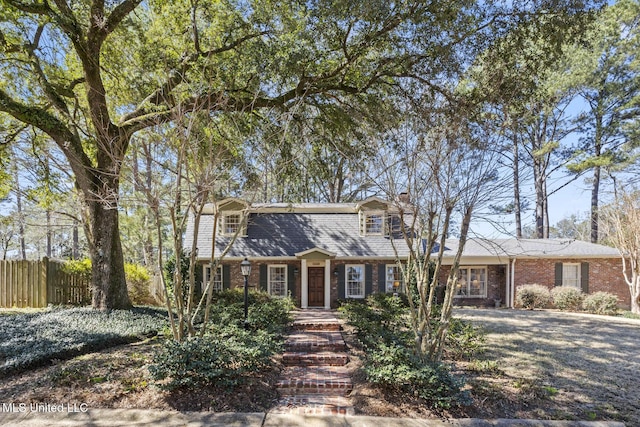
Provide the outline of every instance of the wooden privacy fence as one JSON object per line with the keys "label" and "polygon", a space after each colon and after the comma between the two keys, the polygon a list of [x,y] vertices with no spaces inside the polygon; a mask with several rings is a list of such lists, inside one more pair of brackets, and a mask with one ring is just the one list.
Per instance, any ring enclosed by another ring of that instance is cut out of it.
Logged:
{"label": "wooden privacy fence", "polygon": [[85,305],[91,303],[90,284],[90,279],[81,274],[69,274],[63,270],[63,262],[43,258],[41,261],[32,261],[0,260],[0,307],[9,308],[13,307],[24,308],[31,307],[38,308],[45,307],[49,304],[56,304]]}

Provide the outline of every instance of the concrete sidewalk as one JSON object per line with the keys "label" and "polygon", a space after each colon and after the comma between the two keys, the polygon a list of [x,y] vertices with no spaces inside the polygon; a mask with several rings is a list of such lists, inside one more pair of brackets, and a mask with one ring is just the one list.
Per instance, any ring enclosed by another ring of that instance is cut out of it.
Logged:
{"label": "concrete sidewalk", "polygon": [[184,412],[128,409],[91,409],[85,412],[31,412],[27,409],[23,412],[0,412],[0,426],[31,427],[78,427],[82,426],[97,427],[141,426],[186,427],[221,427],[225,426],[236,427],[291,427],[295,426],[310,427],[371,427],[375,426],[396,427],[603,427],[624,427],[624,423],[616,422],[555,421],[521,420],[494,420],[460,419],[443,421],[437,420],[359,416],[312,416],[281,414],[249,413],[220,413]]}

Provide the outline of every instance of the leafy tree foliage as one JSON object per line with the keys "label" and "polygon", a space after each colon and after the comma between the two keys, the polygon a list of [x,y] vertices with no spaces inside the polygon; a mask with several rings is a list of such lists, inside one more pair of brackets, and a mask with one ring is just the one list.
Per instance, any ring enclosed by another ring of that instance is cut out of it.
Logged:
{"label": "leafy tree foliage", "polygon": [[630,138],[632,131],[637,125],[637,120],[640,114],[640,66],[637,60],[637,53],[640,49],[640,3],[636,0],[621,0],[605,9],[587,33],[586,43],[575,46],[567,56],[571,81],[587,106],[586,110],[576,118],[576,122],[584,136],[569,169],[574,172],[592,171],[591,210],[591,242],[598,242],[599,208],[602,176],[603,172],[612,175],[626,167],[636,159],[638,145],[637,138]]}
{"label": "leafy tree foliage", "polygon": [[441,3],[372,1],[308,2],[183,0],[174,2],[159,0],[81,1],[4,0],[0,18],[0,59],[3,64],[0,91],[0,110],[17,126],[34,126],[51,138],[66,157],[86,208],[86,233],[93,265],[93,306],[104,309],[130,307],[125,284],[122,245],[119,234],[119,204],[121,173],[133,134],[170,121],[187,112],[207,110],[213,115],[231,112],[252,113],[265,109],[290,110],[298,101],[340,104],[346,96],[387,90],[399,78],[415,78],[428,87],[446,88],[475,51],[484,47],[487,39],[508,30],[516,22],[534,19],[543,10],[549,29],[585,9],[583,1],[515,3],[454,1]]}

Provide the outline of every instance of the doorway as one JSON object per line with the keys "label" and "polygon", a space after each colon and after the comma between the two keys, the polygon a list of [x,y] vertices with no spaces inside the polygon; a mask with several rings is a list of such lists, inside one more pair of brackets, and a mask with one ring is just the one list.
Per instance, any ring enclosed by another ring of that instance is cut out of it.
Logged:
{"label": "doorway", "polygon": [[309,307],[324,307],[325,303],[324,299],[325,293],[325,281],[324,279],[325,267],[308,267],[308,303]]}

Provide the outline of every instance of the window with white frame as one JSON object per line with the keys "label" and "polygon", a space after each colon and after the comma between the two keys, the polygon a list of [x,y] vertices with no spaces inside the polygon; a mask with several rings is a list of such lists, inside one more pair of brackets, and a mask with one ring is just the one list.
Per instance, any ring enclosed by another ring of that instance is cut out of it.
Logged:
{"label": "window with white frame", "polygon": [[459,267],[458,290],[456,297],[479,298],[487,297],[487,267]]}
{"label": "window with white frame", "polygon": [[240,231],[242,221],[242,217],[241,213],[224,213],[221,218],[221,230],[223,235],[231,236],[234,235]]}
{"label": "window with white frame", "polygon": [[576,288],[580,288],[580,263],[563,263],[562,268],[562,286],[567,286]]}
{"label": "window with white frame", "polygon": [[364,265],[346,265],[345,272],[345,288],[346,298],[364,298],[365,290],[365,285],[364,278],[365,274],[364,269]]}
{"label": "window with white frame", "polygon": [[268,290],[270,295],[282,297],[287,296],[287,265],[270,265],[268,268]]}
{"label": "window with white frame", "polygon": [[[223,283],[222,266],[220,265],[216,267],[216,272],[213,278],[213,282],[212,284],[214,292],[219,292],[223,290]],[[205,265],[203,272],[203,291],[211,277],[211,265]]]}
{"label": "window with white frame", "polygon": [[391,293],[398,292],[402,292],[404,288],[403,283],[403,277],[401,269],[398,265],[394,264],[387,264],[385,269],[386,273],[386,292]]}
{"label": "window with white frame", "polygon": [[360,211],[359,215],[360,225],[360,234],[364,236],[369,235],[386,235],[389,229],[388,224],[385,223],[386,219],[386,213],[383,211]]}

